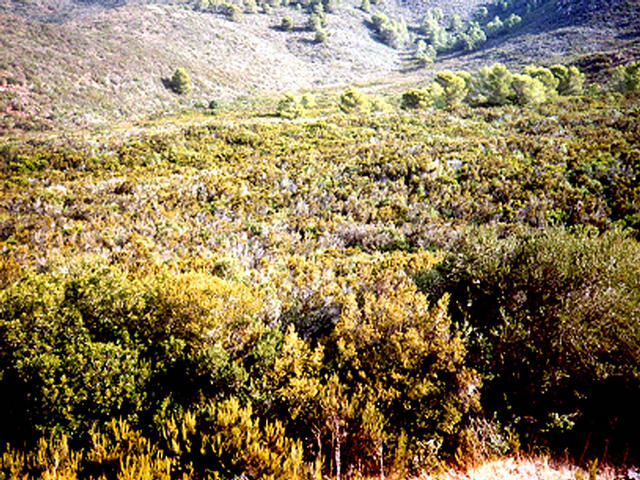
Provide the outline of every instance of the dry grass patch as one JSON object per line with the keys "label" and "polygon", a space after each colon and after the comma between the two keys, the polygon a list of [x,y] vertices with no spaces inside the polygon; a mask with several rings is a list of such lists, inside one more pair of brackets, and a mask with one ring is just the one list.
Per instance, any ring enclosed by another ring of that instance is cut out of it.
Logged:
{"label": "dry grass patch", "polygon": [[[556,480],[589,479],[589,471],[578,467],[571,463],[564,461],[557,461],[545,456],[530,457],[526,456],[513,456],[489,461],[472,466],[465,470],[450,469],[442,473],[418,477],[422,480]],[[614,468],[608,466],[598,467],[596,472],[598,480],[613,480],[620,477]]]}

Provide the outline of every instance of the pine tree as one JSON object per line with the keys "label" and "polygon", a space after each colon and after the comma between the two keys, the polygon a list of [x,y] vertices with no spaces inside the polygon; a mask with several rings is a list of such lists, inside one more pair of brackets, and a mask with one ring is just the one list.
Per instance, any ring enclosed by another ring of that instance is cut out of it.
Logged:
{"label": "pine tree", "polygon": [[169,83],[169,84],[173,91],[179,94],[186,94],[192,89],[190,77],[184,68],[178,67],[174,72]]}

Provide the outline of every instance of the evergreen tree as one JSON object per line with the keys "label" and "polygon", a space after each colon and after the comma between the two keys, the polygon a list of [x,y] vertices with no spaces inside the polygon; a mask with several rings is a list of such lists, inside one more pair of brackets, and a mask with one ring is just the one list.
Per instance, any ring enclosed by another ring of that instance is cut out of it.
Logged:
{"label": "evergreen tree", "polygon": [[281,30],[288,32],[292,31],[293,29],[293,22],[292,18],[287,16],[288,17],[283,17],[281,21],[281,27],[280,25]]}
{"label": "evergreen tree", "polygon": [[558,85],[557,90],[560,95],[577,95],[582,93],[585,76],[574,66],[567,67],[563,65],[554,65],[549,68],[558,81]]}
{"label": "evergreen tree", "polygon": [[617,66],[612,75],[611,84],[614,90],[624,94],[635,94],[640,93],[640,62],[636,62],[625,66],[623,65]]}
{"label": "evergreen tree", "polygon": [[502,105],[506,104],[511,93],[511,89],[512,75],[506,67],[500,63],[496,63],[490,67],[484,67],[477,71],[473,76],[471,95],[473,102],[479,104],[498,105]]}
{"label": "evergreen tree", "polygon": [[185,69],[180,67],[175,70],[170,80],[169,85],[173,91],[179,94],[184,94],[189,92],[192,88],[190,78],[188,74]]}
{"label": "evergreen tree", "polygon": [[556,95],[559,82],[558,80],[548,68],[533,65],[529,65],[524,68],[522,73],[538,80],[544,85],[547,98],[552,98]]}
{"label": "evergreen tree", "polygon": [[511,86],[514,94],[515,103],[521,105],[542,103],[546,100],[545,85],[539,80],[523,74],[514,74],[512,80]]}
{"label": "evergreen tree", "polygon": [[442,87],[444,94],[444,100],[446,108],[450,108],[460,105],[466,96],[468,92],[465,80],[451,71],[446,70],[439,72],[436,76],[435,81]]}

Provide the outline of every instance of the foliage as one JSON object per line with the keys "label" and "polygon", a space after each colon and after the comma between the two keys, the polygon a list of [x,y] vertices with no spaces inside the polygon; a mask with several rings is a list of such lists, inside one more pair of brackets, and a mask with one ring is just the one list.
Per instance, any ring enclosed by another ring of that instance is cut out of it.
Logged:
{"label": "foliage", "polygon": [[294,96],[290,94],[286,94],[279,102],[277,106],[277,112],[279,116],[285,118],[290,119],[297,118],[304,115],[306,108],[301,99],[299,99]]}
{"label": "foliage", "polygon": [[287,16],[288,17],[283,17],[281,21],[281,26],[280,28],[284,31],[288,31],[288,32],[293,30],[293,22],[292,18]]}
{"label": "foliage", "polygon": [[558,81],[558,85],[557,89],[559,94],[564,95],[576,95],[582,93],[585,76],[574,66],[566,67],[562,65],[554,65],[549,68]]}
{"label": "foliage", "polygon": [[[408,476],[443,461],[472,459],[517,450],[519,437],[525,448],[582,448],[589,437],[588,455],[601,453],[608,437],[608,455],[636,457],[638,385],[638,232],[640,228],[639,110],[634,96],[593,95],[526,105],[514,105],[518,73],[512,77],[505,106],[459,105],[446,111],[447,91],[438,81],[402,95],[403,112],[370,112],[382,106],[374,97],[354,90],[343,92],[342,106],[353,115],[339,114],[340,93],[306,94],[294,102],[313,114],[292,122],[274,118],[279,98],[270,99],[249,119],[226,108],[216,116],[193,114],[148,121],[127,132],[70,132],[7,139],[0,149],[3,196],[0,205],[0,444],[6,445],[0,474],[39,477],[54,467],[69,478],[207,478],[363,475]],[[473,94],[476,73],[447,72],[438,77]],[[530,70],[527,78],[550,79],[546,71]]]}
{"label": "foliage", "polygon": [[471,22],[465,32],[459,35],[457,40],[454,45],[461,45],[465,51],[471,51],[476,49],[480,47],[486,40],[486,35],[485,33],[477,22]]}
{"label": "foliage", "polygon": [[398,20],[391,19],[383,13],[377,10],[371,17],[371,22],[376,33],[384,43],[394,48],[401,48],[408,42],[409,36],[405,20],[401,18]]}
{"label": "foliage", "polygon": [[[535,435],[560,445],[578,445],[571,442],[590,431],[593,449],[615,437],[615,449],[619,455],[627,446],[629,432],[638,427],[633,405],[638,394],[640,338],[638,332],[640,289],[637,273],[640,250],[637,243],[621,232],[613,231],[602,234],[593,229],[578,229],[573,232],[557,229],[500,238],[494,229],[471,230],[453,246],[451,254],[439,268],[439,276],[424,277],[423,287],[437,295],[444,290],[451,291],[454,319],[469,326],[473,362],[483,373],[485,384],[483,395],[485,407],[513,425],[531,441]],[[620,402],[614,412],[606,404],[611,394],[632,396]]]}
{"label": "foliage", "polygon": [[557,90],[559,81],[550,70],[544,67],[532,65],[528,65],[523,69],[522,73],[540,81],[543,85],[545,89],[545,94],[548,99],[553,99],[557,94]]}
{"label": "foliage", "polygon": [[511,88],[514,94],[514,100],[518,105],[524,105],[532,103],[535,104],[543,103],[547,99],[545,85],[539,80],[524,74],[514,74],[512,78]]}
{"label": "foliage", "polygon": [[460,16],[458,14],[454,14],[450,19],[450,23],[449,30],[455,33],[462,31],[463,27],[463,23]]}
{"label": "foliage", "polygon": [[499,16],[495,16],[491,21],[486,24],[485,29],[488,35],[492,36],[501,33],[504,27],[504,23],[501,20]]}
{"label": "foliage", "polygon": [[350,87],[344,91],[340,97],[340,101],[339,105],[341,110],[346,113],[351,113],[355,112],[366,113],[372,109],[371,101],[367,96],[355,88]]}
{"label": "foliage", "polygon": [[611,80],[611,84],[614,90],[624,94],[635,94],[640,93],[640,61],[626,65],[620,65],[614,69]]}
{"label": "foliage", "polygon": [[402,94],[401,103],[401,108],[406,109],[411,109],[426,108],[432,105],[433,101],[427,90],[412,89],[407,91]]}
{"label": "foliage", "polygon": [[[420,92],[414,89],[407,92],[407,99],[402,98],[401,105],[405,108],[415,108],[419,105],[423,108],[432,104],[440,108],[450,108],[460,105],[464,102],[474,106],[501,105],[512,103],[520,105],[537,104],[556,99],[558,95],[556,88],[560,82],[550,69],[530,65],[524,68],[522,72],[513,74],[503,64],[495,64],[490,67],[484,67],[477,71],[472,73],[462,71],[458,72],[444,71],[438,72],[434,82],[428,87],[430,102],[425,104],[427,95],[426,91],[422,92],[423,100],[417,102],[416,94]],[[556,66],[556,71],[566,71],[567,76],[573,78],[570,82],[581,82],[583,77],[574,67],[568,68],[561,66]],[[578,91],[575,85],[569,89],[562,90],[564,95],[568,91]]]}
{"label": "foliage", "polygon": [[427,45],[424,40],[420,40],[416,43],[415,52],[415,56],[422,66],[432,65],[437,55],[435,48],[431,45]]}
{"label": "foliage", "polygon": [[447,108],[451,108],[460,105],[465,98],[467,97],[468,91],[467,85],[464,79],[453,72],[445,70],[446,71],[439,71],[434,81],[442,87],[444,94],[444,102]]}
{"label": "foliage", "polygon": [[[242,406],[234,396],[217,404],[210,403],[203,408],[190,433],[198,436],[197,443],[200,447],[198,452],[191,451],[199,457],[197,462],[217,478],[246,475],[252,478],[277,479],[290,479],[297,480],[305,477],[302,446],[299,441],[294,441],[287,436],[283,425],[278,421],[262,420],[254,415],[251,405]],[[182,425],[189,419],[188,414],[181,419]],[[178,442],[180,438],[172,437],[173,442]]]}
{"label": "foliage", "polygon": [[506,28],[512,29],[521,23],[522,20],[521,17],[513,13],[512,13],[505,19],[504,24]]}
{"label": "foliage", "polygon": [[502,105],[506,104],[511,93],[512,74],[504,65],[497,63],[489,67],[484,67],[477,71],[473,77],[472,82],[471,98],[474,103],[490,105]]}
{"label": "foliage", "polygon": [[227,16],[229,20],[235,22],[239,22],[242,18],[243,14],[242,10],[238,4],[232,3],[224,3],[221,7],[223,14]]}
{"label": "foliage", "polygon": [[328,38],[328,34],[326,30],[322,28],[318,28],[315,32],[314,39],[315,43],[323,43],[327,42]]}
{"label": "foliage", "polygon": [[184,68],[177,68],[174,72],[170,80],[169,84],[173,91],[179,94],[183,94],[187,93],[192,89],[190,77]]}

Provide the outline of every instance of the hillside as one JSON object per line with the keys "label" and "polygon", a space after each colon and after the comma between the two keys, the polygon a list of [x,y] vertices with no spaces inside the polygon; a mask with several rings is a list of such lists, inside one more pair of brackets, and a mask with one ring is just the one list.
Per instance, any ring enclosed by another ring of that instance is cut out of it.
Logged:
{"label": "hillside", "polygon": [[[360,10],[360,4],[346,0],[326,14],[326,42],[314,42],[314,32],[306,28],[310,13],[304,8],[272,7],[269,13],[247,13],[232,21],[224,14],[194,9],[193,4],[161,2],[75,2],[71,0],[40,0],[31,2],[4,0],[0,7],[0,124],[4,127],[34,128],[67,124],[90,125],[107,120],[208,105],[211,100],[225,103],[238,98],[360,82],[418,82],[443,68],[475,68],[498,60],[512,66],[560,59],[565,63],[601,52],[613,58],[612,65],[598,61],[594,73],[637,57],[640,8],[638,1],[612,2],[603,0],[545,1],[524,16],[521,24],[489,40],[475,52],[442,53],[431,67],[417,66],[410,42],[397,50],[384,44],[371,28],[371,14]],[[411,34],[420,39],[419,23],[426,12],[438,6],[443,12],[443,24],[456,12],[466,21],[475,16],[482,1],[388,0],[371,8],[385,12],[391,19],[405,18]],[[174,94],[165,84],[177,66],[185,68],[191,76],[194,91],[185,97]],[[278,28],[284,16],[292,17],[294,29],[287,33]],[[517,2],[506,10],[521,13]],[[582,60],[588,71],[592,61]],[[490,8],[486,21],[496,12]]]}
{"label": "hillside", "polygon": [[[291,89],[310,88],[319,79],[328,82],[357,80],[392,71],[396,61],[395,52],[370,38],[360,19],[350,15],[335,18],[336,32],[327,46],[317,46],[308,41],[309,33],[302,32],[290,34],[273,29],[281,17],[254,14],[233,22],[217,15],[196,12],[179,5],[130,5],[108,10],[99,10],[59,23],[39,23],[14,15],[4,15],[2,30],[11,34],[1,36],[4,75],[17,77],[17,85],[6,90],[16,92],[15,108],[23,110],[26,117],[33,115],[55,120],[59,114],[83,117],[94,115],[122,116],[178,108],[216,99]],[[170,76],[177,66],[185,67],[191,74],[195,92],[187,97],[178,97],[164,86],[162,80]],[[295,20],[302,22],[302,15],[294,16]],[[34,107],[42,110],[32,113]]]}

